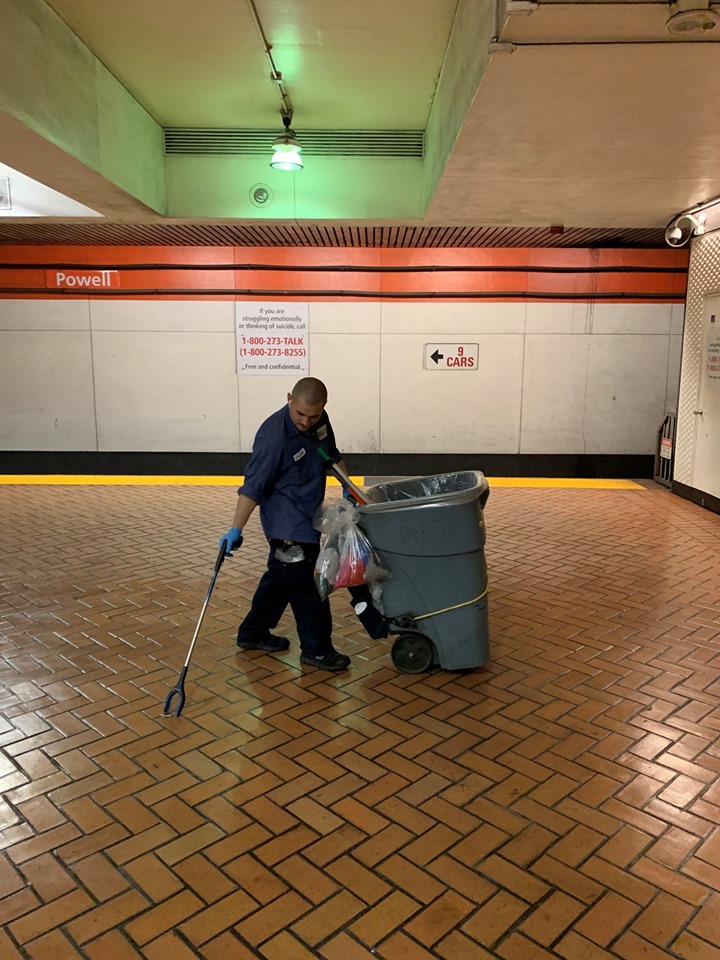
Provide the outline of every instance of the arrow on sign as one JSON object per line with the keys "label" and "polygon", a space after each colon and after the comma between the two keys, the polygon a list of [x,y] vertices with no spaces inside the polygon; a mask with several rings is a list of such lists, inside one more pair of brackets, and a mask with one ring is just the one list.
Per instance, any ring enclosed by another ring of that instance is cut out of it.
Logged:
{"label": "arrow on sign", "polygon": [[441,353],[436,349],[432,355],[431,353],[431,360],[432,358],[437,365],[439,361],[439,359],[444,359],[444,354]]}

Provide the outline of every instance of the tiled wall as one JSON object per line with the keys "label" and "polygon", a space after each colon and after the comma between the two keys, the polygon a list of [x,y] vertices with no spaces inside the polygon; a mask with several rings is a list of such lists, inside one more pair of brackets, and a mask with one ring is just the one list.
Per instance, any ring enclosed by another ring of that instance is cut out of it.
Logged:
{"label": "tiled wall", "polygon": [[[672,303],[431,302],[310,302],[310,372],[327,382],[330,393],[329,409],[343,448],[347,452],[621,453],[652,454],[664,409],[677,403],[683,307]],[[258,423],[283,403],[294,378],[235,376],[234,303],[230,300],[126,300],[0,299],[0,450],[249,451]],[[423,347],[426,342],[478,342],[478,371],[424,371]]]}
{"label": "tiled wall", "polygon": [[674,480],[688,486],[694,485],[695,449],[697,422],[694,411],[697,407],[703,369],[702,347],[703,333],[703,311],[706,299],[720,294],[720,230],[693,239],[688,280],[687,305],[687,316],[682,355],[682,377],[676,433],[676,444],[674,470]]}

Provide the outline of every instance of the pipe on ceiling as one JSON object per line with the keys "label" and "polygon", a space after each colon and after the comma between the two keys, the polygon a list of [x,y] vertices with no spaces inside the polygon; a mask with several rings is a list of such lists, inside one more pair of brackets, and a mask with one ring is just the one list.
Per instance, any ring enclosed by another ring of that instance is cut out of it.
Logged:
{"label": "pipe on ceiling", "polygon": [[258,13],[254,0],[247,0],[256,28],[260,37],[263,48],[271,69],[271,81],[276,84],[281,97],[281,113],[284,118],[287,117],[291,120],[293,115],[293,111],[289,96],[283,84],[282,75],[277,68],[272,55],[272,46],[269,42]]}

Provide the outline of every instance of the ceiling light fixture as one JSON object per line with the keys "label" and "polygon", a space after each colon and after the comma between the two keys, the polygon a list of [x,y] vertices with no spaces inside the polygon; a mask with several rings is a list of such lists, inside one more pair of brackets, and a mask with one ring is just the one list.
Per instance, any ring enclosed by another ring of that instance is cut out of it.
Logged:
{"label": "ceiling light fixture", "polygon": [[301,155],[302,148],[290,126],[293,114],[287,114],[281,111],[285,131],[272,142],[273,154],[270,164],[271,168],[281,170],[295,172],[303,169],[303,161]]}
{"label": "ceiling light fixture", "polygon": [[272,144],[273,154],[270,163],[271,168],[281,170],[295,172],[303,169],[303,162],[301,156],[301,146],[294,132],[290,127],[293,115],[293,109],[287,92],[284,86],[282,75],[278,70],[271,52],[272,46],[269,42],[259,17],[254,0],[248,0],[248,4],[265,52],[270,68],[270,79],[277,86],[281,101],[281,107],[280,111],[284,126],[284,131],[280,136],[276,137]]}

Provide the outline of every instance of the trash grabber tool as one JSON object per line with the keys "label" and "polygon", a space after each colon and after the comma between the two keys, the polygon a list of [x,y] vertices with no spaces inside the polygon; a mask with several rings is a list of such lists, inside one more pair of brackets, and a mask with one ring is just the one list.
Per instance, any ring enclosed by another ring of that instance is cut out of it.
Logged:
{"label": "trash grabber tool", "polygon": [[[185,698],[184,683],[194,648],[203,620],[218,574],[225,558],[225,544],[220,547],[209,588],[206,595],[195,631],[187,653],[186,659],[176,684],[170,691],[165,701],[163,713],[164,718],[173,715],[179,717],[184,706]],[[178,697],[177,706],[174,711],[170,707],[176,694]]]}
{"label": "trash grabber tool", "polygon": [[321,458],[330,465],[330,469],[341,482],[347,486],[356,501],[361,505],[367,505],[368,501],[363,493],[337,465],[333,462],[328,454],[321,447],[317,447],[317,451]]}

